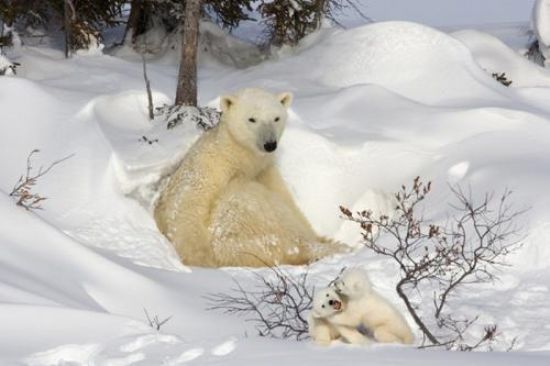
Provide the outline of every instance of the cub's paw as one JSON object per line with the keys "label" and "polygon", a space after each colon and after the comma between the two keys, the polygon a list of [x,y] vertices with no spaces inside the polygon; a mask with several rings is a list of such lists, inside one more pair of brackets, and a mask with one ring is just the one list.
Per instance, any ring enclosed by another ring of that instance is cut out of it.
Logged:
{"label": "cub's paw", "polygon": [[334,281],[333,286],[335,290],[338,294],[349,296],[351,293],[350,289],[346,286],[345,282],[341,279],[338,279]]}

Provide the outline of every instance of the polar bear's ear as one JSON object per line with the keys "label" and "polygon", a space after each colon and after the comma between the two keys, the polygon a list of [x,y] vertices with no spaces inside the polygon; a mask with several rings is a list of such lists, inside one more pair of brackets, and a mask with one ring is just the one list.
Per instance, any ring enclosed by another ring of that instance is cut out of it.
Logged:
{"label": "polar bear's ear", "polygon": [[236,101],[236,97],[227,95],[226,96],[222,96],[220,99],[220,106],[222,113],[225,112],[235,105]]}
{"label": "polar bear's ear", "polygon": [[284,107],[288,109],[292,103],[293,97],[292,93],[286,92],[284,93],[279,93],[277,97],[280,102]]}

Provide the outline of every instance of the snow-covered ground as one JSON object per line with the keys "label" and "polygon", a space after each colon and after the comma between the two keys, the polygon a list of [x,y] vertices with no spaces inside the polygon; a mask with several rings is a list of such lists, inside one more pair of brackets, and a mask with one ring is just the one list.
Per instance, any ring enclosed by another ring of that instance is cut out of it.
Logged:
{"label": "snow-covered ground", "polygon": [[[244,70],[222,65],[203,53],[199,79],[200,103],[215,105],[218,95],[249,86],[292,91],[296,97],[279,154],[279,166],[302,209],[319,232],[354,245],[358,242],[358,228],[341,220],[338,209],[340,204],[356,209],[388,207],[387,195],[419,175],[435,186],[426,213],[441,220],[450,212],[448,184],[460,184],[478,194],[511,188],[517,209],[530,208],[522,221],[526,242],[496,283],[462,292],[456,309],[497,324],[504,336],[500,348],[517,336],[514,352],[458,353],[419,350],[409,347],[378,345],[363,348],[340,345],[327,349],[305,342],[263,338],[243,319],[206,310],[206,294],[229,291],[234,277],[247,287],[254,278],[249,269],[189,269],[180,264],[169,243],[159,234],[146,204],[150,187],[185,151],[201,132],[189,125],[167,131],[161,122],[148,122],[141,66],[128,52],[124,57],[93,54],[65,60],[61,52],[43,47],[23,47],[16,51],[16,61],[21,63],[16,77],[0,77],[0,126],[2,131],[0,189],[0,365],[181,365],[186,363],[216,365],[318,364],[455,365],[548,365],[550,358],[550,137],[550,72],[524,60],[496,37],[477,31],[460,31],[448,34],[414,23],[386,22],[346,30],[326,29],[307,38],[298,49]],[[325,284],[344,266],[361,265],[368,269],[379,290],[404,310],[393,290],[399,272],[390,263],[363,250],[341,257],[329,258],[311,266],[312,283]],[[30,212],[16,206],[8,194],[24,169],[26,156],[34,147],[41,150],[34,160],[35,167],[75,154],[39,180],[36,191],[47,197],[42,210]],[[173,98],[177,67],[165,57],[148,65],[157,106]],[[148,325],[144,311],[170,320],[157,332]],[[508,89],[491,78],[492,72],[505,73],[514,82]],[[297,275],[305,268],[288,268]]]}

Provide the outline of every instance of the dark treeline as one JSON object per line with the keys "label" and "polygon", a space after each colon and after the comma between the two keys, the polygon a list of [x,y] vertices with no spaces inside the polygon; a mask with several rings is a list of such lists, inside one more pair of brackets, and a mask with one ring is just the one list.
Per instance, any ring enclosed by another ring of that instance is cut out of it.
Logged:
{"label": "dark treeline", "polygon": [[162,27],[167,33],[182,32],[182,64],[179,78],[177,104],[195,105],[196,96],[184,98],[192,90],[196,91],[196,69],[198,26],[200,19],[210,20],[223,28],[231,30],[245,20],[261,22],[264,26],[264,33],[257,36],[265,47],[273,46],[296,45],[301,39],[321,26],[323,19],[329,19],[337,23],[335,15],[344,8],[348,6],[358,10],[352,0],[152,0],[0,0],[0,50],[12,46],[14,31],[22,35],[38,30],[45,35],[56,33],[64,34],[64,49],[66,57],[70,57],[73,52],[79,49],[86,49],[102,40],[102,31],[114,26],[124,26],[125,30],[120,42],[135,46],[141,36],[153,28]]}

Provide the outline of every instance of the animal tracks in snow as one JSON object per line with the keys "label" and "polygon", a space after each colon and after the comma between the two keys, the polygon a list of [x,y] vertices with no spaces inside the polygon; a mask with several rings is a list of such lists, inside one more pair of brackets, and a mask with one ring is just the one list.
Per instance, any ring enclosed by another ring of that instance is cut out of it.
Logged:
{"label": "animal tracks in snow", "polygon": [[169,344],[176,344],[181,342],[177,337],[169,335],[153,334],[148,334],[150,335],[141,336],[130,342],[119,347],[122,352],[134,352],[148,346],[155,344],[162,344],[160,343]]}
{"label": "animal tracks in snow", "polygon": [[211,353],[216,356],[224,356],[234,351],[236,347],[237,340],[236,338],[232,338],[227,341],[217,346],[212,349]]}
{"label": "animal tracks in snow", "polygon": [[164,362],[164,365],[169,366],[176,366],[193,360],[199,357],[204,353],[204,349],[200,348],[193,348],[182,353],[180,356],[170,360]]}
{"label": "animal tracks in snow", "polygon": [[177,336],[156,333],[123,337],[112,342],[106,347],[96,344],[67,344],[45,351],[33,354],[22,361],[27,366],[122,366],[150,366],[154,360],[162,360],[161,366],[178,366],[186,364],[201,357],[216,358],[226,356],[234,351],[237,346],[237,338],[232,337],[224,341],[205,345],[189,345]]}
{"label": "animal tracks in snow", "polygon": [[59,365],[68,366],[76,366],[89,364],[94,355],[98,352],[100,346],[95,344],[86,344],[82,345],[69,344],[61,346],[45,351],[36,353],[23,360],[23,364],[29,366]]}

